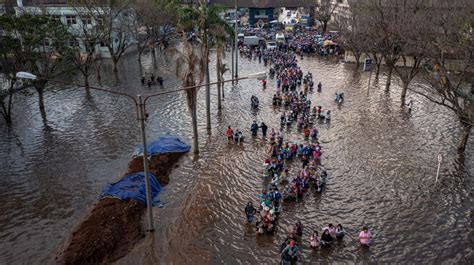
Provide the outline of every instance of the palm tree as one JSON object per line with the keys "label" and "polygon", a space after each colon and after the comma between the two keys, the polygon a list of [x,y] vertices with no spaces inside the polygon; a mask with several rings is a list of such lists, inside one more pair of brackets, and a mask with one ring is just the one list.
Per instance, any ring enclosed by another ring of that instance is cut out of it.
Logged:
{"label": "palm tree", "polygon": [[224,81],[223,75],[229,70],[226,66],[226,64],[222,62],[222,58],[226,57],[225,56],[225,44],[221,42],[219,42],[216,47],[216,54],[217,58],[216,63],[216,70],[218,85],[218,110],[222,109],[221,88],[222,90],[222,95],[224,95],[224,85],[223,81]]}
{"label": "palm tree", "polygon": [[[176,54],[176,75],[181,81],[183,87],[192,87],[202,83],[204,78],[205,66],[205,61],[200,54],[196,52],[197,49],[189,42],[183,39],[178,47],[170,51]],[[191,114],[193,133],[193,145],[194,153],[199,153],[198,141],[197,118],[197,98],[198,88],[190,88],[185,90],[188,108]]]}
{"label": "palm tree", "polygon": [[[201,43],[201,54],[204,59],[205,65],[205,78],[207,84],[210,84],[209,63],[209,50],[211,45],[218,40],[234,34],[233,29],[218,15],[222,11],[226,9],[220,6],[212,5],[208,6],[204,0],[200,0],[199,3],[198,8],[183,7],[179,12],[179,21],[178,26],[182,31],[197,30],[198,36]],[[211,129],[210,110],[210,85],[206,85],[206,120],[207,128]]]}

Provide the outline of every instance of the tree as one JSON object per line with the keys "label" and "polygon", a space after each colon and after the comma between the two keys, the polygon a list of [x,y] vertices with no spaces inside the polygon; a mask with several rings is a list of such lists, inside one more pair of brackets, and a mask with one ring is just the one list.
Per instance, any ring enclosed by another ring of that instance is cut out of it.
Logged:
{"label": "tree", "polygon": [[70,40],[70,46],[73,48],[68,51],[72,53],[68,57],[77,70],[84,76],[84,84],[87,89],[89,86],[89,77],[92,73],[91,71],[94,64],[98,59],[96,47],[101,41],[103,38],[103,33],[100,29],[99,26],[82,6],[78,5],[73,7],[79,16],[79,26],[75,33],[75,37]]}
{"label": "tree", "polygon": [[[183,87],[192,87],[200,84],[203,82],[205,70],[205,60],[199,50],[199,49],[194,46],[184,38],[176,49],[172,49],[171,51],[176,54],[176,75],[181,81]],[[199,153],[197,119],[197,98],[198,88],[190,88],[185,90],[188,108],[191,114],[193,133],[193,145],[194,153]]]}
{"label": "tree", "polygon": [[33,15],[25,13],[20,16],[7,15],[2,17],[2,26],[7,35],[13,40],[17,41],[21,44],[11,51],[10,55],[12,59],[23,67],[25,71],[29,71],[42,78],[32,81],[32,84],[35,88],[38,94],[40,112],[44,120],[46,120],[46,115],[44,103],[44,90],[49,79],[53,79],[60,75],[71,71],[71,67],[68,63],[68,58],[61,55],[70,53],[61,53],[70,49],[67,41],[71,39],[71,35],[65,26],[49,17],[45,15]]}
{"label": "tree", "polygon": [[323,27],[322,31],[325,33],[327,29],[327,26],[334,12],[338,6],[337,2],[333,3],[333,1],[331,0],[319,0],[319,5],[316,10],[316,16],[317,18],[321,23]]}
{"label": "tree", "polygon": [[362,15],[354,10],[349,17],[339,17],[336,21],[336,25],[338,29],[341,34],[341,38],[343,42],[345,47],[352,52],[356,60],[357,68],[360,64],[360,59],[363,53],[363,52],[367,50],[367,44],[366,31],[365,29],[367,25],[363,25]]}
{"label": "tree", "polygon": [[[198,8],[183,7],[179,12],[179,19],[178,26],[183,31],[188,31],[193,29],[197,30],[201,48],[202,57],[205,59],[205,73],[206,83],[210,84],[209,65],[209,50],[213,40],[224,37],[222,34],[226,33],[232,36],[233,30],[219,15],[223,8],[215,5],[207,6],[205,1],[200,0]],[[210,110],[210,85],[206,85],[206,120],[207,128],[211,129]]]}
{"label": "tree", "polygon": [[[17,81],[13,78],[9,78],[8,76],[1,80],[0,78],[0,108],[1,106],[0,112],[2,116],[7,124],[7,125],[11,125],[12,123],[12,116],[13,98],[15,81]],[[5,101],[6,99],[7,103],[5,105]]]}
{"label": "tree", "polygon": [[14,50],[17,49],[20,44],[18,39],[14,38],[13,31],[13,17],[9,16],[0,16],[0,27],[5,31],[0,37],[0,73],[3,75],[0,75],[0,111],[7,125],[12,124],[12,115],[13,101],[14,87],[16,82],[15,73],[23,69],[24,69],[25,61],[18,57],[19,60],[15,60],[12,55],[14,54]]}
{"label": "tree", "polygon": [[216,64],[216,70],[218,85],[218,110],[222,109],[222,105],[221,90],[222,88],[222,96],[224,93],[224,82],[223,84],[224,79],[223,75],[229,70],[226,65],[227,64],[223,63],[222,58],[225,58],[225,42],[218,42],[216,45],[216,57],[217,55]]}
{"label": "tree", "polygon": [[134,3],[135,14],[132,26],[132,33],[136,42],[138,54],[138,60],[141,61],[141,55],[147,48],[163,41],[167,34],[171,32],[169,29],[172,24],[176,23],[175,8],[175,2],[171,0],[139,0]]}
{"label": "tree", "polygon": [[395,72],[402,82],[401,105],[404,106],[407,92],[409,85],[415,76],[421,71],[421,67],[427,55],[428,45],[433,34],[433,28],[429,21],[430,16],[424,0],[420,0],[416,1],[412,1],[407,4],[404,0],[402,14],[404,23],[403,27],[395,27],[400,40],[399,45],[403,47],[398,62],[403,64],[395,64],[393,65]]}
{"label": "tree", "polygon": [[383,56],[382,56],[378,45],[375,41],[368,39],[366,45],[367,53],[370,58],[374,61],[375,65],[375,78],[378,79],[380,72],[380,68],[383,60]]}
{"label": "tree", "polygon": [[129,1],[124,0],[108,1],[105,4],[104,1],[84,0],[85,1],[79,1],[87,16],[92,18],[96,25],[96,30],[100,33],[101,39],[100,41],[108,50],[113,63],[113,69],[114,73],[118,72],[117,65],[123,54],[134,44],[133,31],[133,23],[135,14],[131,10]]}
{"label": "tree", "polygon": [[[383,57],[381,54],[381,49],[378,43],[379,40],[375,38],[373,30],[373,20],[372,15],[373,9],[369,8],[366,3],[353,3],[350,5],[351,9],[351,13],[350,18],[345,20],[346,21],[345,25],[343,22],[339,27],[342,32],[341,37],[344,39],[345,31],[349,31],[351,33],[352,24],[356,24],[357,34],[352,34],[347,37],[351,40],[349,44],[355,43],[354,45],[360,49],[361,44],[363,41],[363,51],[374,61],[375,65],[375,78],[378,78]],[[362,39],[359,42],[358,38]],[[361,36],[357,36],[358,33]]]}
{"label": "tree", "polygon": [[[458,0],[447,3],[439,2],[437,6],[429,10],[432,27],[436,30],[430,41],[427,49],[429,60],[423,69],[427,75],[428,85],[412,88],[411,91],[421,95],[429,100],[450,110],[455,113],[459,120],[461,128],[461,135],[457,150],[464,152],[469,139],[470,133],[474,123],[474,93],[472,85],[474,81],[472,77],[474,57],[474,41],[473,32],[474,21],[472,15],[473,10],[473,5],[471,1]],[[456,69],[450,69],[457,65]]]}
{"label": "tree", "polygon": [[[406,8],[406,0],[381,1],[379,0],[369,0],[368,2],[362,4],[362,9],[367,20],[367,35],[370,43],[375,43],[376,47],[373,52],[379,52],[384,60],[388,70],[386,84],[386,91],[389,91],[391,83],[393,71],[395,66],[403,52],[406,45],[405,39],[401,37],[402,30],[405,24],[405,19],[410,19],[409,15],[405,14]],[[376,53],[374,58],[378,58]]]}

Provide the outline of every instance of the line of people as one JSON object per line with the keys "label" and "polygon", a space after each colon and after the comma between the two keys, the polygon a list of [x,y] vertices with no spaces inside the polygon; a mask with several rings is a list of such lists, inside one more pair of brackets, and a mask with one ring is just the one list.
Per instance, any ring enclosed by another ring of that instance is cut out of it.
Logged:
{"label": "line of people", "polygon": [[[297,64],[296,56],[291,52],[283,52],[276,50],[261,52],[259,56],[263,55],[265,65],[270,64],[270,77],[277,75],[277,92],[273,98],[273,105],[283,105],[291,110],[288,113],[284,111],[280,119],[280,124],[289,126],[296,122],[298,128],[302,130],[306,141],[311,137],[312,143],[306,144],[295,142],[289,143],[284,141],[283,127],[277,132],[272,128],[269,134],[271,158],[265,160],[265,167],[263,177],[267,187],[258,195],[259,201],[259,206],[255,208],[252,202],[248,202],[244,210],[246,216],[249,223],[256,219],[256,226],[257,234],[274,233],[277,227],[278,216],[281,211],[281,206],[284,201],[302,199],[305,193],[313,187],[314,193],[321,193],[327,181],[327,173],[320,165],[320,159],[322,155],[321,147],[318,141],[318,131],[314,124],[316,119],[325,122],[329,122],[331,118],[331,113],[329,109],[324,113],[321,106],[315,106],[311,111],[311,102],[307,96],[314,86],[313,75],[309,73],[303,76],[303,73]],[[290,230],[288,236],[281,246],[281,255],[283,264],[292,264],[297,260],[302,246],[301,237],[303,233],[303,226],[299,220]],[[318,231],[314,231],[309,238],[309,245],[313,250],[322,247],[330,247],[335,240],[342,240],[347,233],[340,223],[335,227],[329,223],[322,231],[320,237]],[[359,235],[360,245],[369,246],[372,240],[372,235],[365,226]],[[302,163],[301,168],[295,176],[290,179],[290,170],[287,164],[297,159]],[[253,136],[257,136],[259,128],[262,128],[262,135],[266,138],[267,126],[263,123],[260,127],[255,120],[250,127]],[[343,93],[339,93],[335,101],[339,103],[343,102]],[[322,92],[322,84],[318,82],[318,92]],[[303,89],[298,94],[297,89],[303,85]]]}
{"label": "line of people", "polygon": [[163,89],[163,83],[164,81],[162,77],[160,76],[155,77],[153,73],[152,72],[148,78],[147,78],[144,76],[141,77],[141,82],[142,86],[146,86],[145,85],[149,88],[151,88],[152,85],[158,85],[162,87]]}

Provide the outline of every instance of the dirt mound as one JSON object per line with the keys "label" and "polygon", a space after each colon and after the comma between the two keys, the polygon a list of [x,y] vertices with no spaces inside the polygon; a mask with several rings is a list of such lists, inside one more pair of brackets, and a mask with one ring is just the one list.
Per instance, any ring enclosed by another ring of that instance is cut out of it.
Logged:
{"label": "dirt mound", "polygon": [[[113,198],[104,198],[96,204],[90,214],[74,231],[67,242],[61,248],[54,259],[54,263],[59,264],[99,264],[108,263],[118,259],[128,253],[139,240],[143,238],[145,234],[141,222],[146,206],[134,200],[124,201]],[[175,153],[151,157],[149,167],[150,172],[154,174],[163,186],[169,183],[169,173],[174,165],[183,154],[181,153]],[[137,157],[130,161],[128,170],[125,175],[143,171],[143,162],[142,157]]]}
{"label": "dirt mound", "polygon": [[79,226],[76,231],[72,234],[72,238],[64,252],[62,258],[57,257],[56,262],[63,264],[98,264],[102,263],[106,260],[116,260],[131,249],[135,243],[145,236],[141,226],[141,218],[146,208],[146,206],[133,200],[128,201],[112,198],[106,198],[101,200],[96,204],[89,217],[83,222]]}
{"label": "dirt mound", "polygon": [[[151,157],[149,161],[149,171],[156,176],[161,185],[166,185],[169,183],[169,172],[172,168],[172,165],[181,157],[182,153],[171,153],[164,155]],[[143,161],[142,157],[136,157],[129,162],[128,166],[128,170],[126,175],[138,172],[143,172],[144,167],[143,165]]]}

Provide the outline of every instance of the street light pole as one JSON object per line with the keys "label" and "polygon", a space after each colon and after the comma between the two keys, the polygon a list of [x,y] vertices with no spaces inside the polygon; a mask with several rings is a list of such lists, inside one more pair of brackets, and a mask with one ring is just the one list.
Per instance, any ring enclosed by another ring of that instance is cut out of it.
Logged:
{"label": "street light pole", "polygon": [[[231,60],[231,65],[232,63],[231,72],[231,79],[235,78],[234,77],[234,69],[235,65],[234,62],[235,48],[234,41],[236,40],[232,40],[231,43],[232,48],[231,55],[232,53]],[[234,81],[232,81],[232,85],[234,85]],[[236,32],[235,34],[237,34]]]}
{"label": "street light pole", "polygon": [[139,120],[141,129],[143,149],[143,161],[145,178],[146,196],[147,203],[148,223],[148,231],[153,233],[154,229],[153,215],[152,202],[151,185],[150,183],[148,161],[148,156],[146,140],[145,122],[146,118],[145,111],[145,106],[142,101],[142,96],[138,95]]}
{"label": "street light pole", "polygon": [[[238,24],[237,26],[238,20],[238,15],[237,4],[237,0],[234,0],[235,8],[235,26],[234,24],[235,38],[235,74],[234,78],[237,79],[238,79],[238,52],[239,54],[238,45]],[[237,83],[239,82],[237,81],[236,81]]]}

